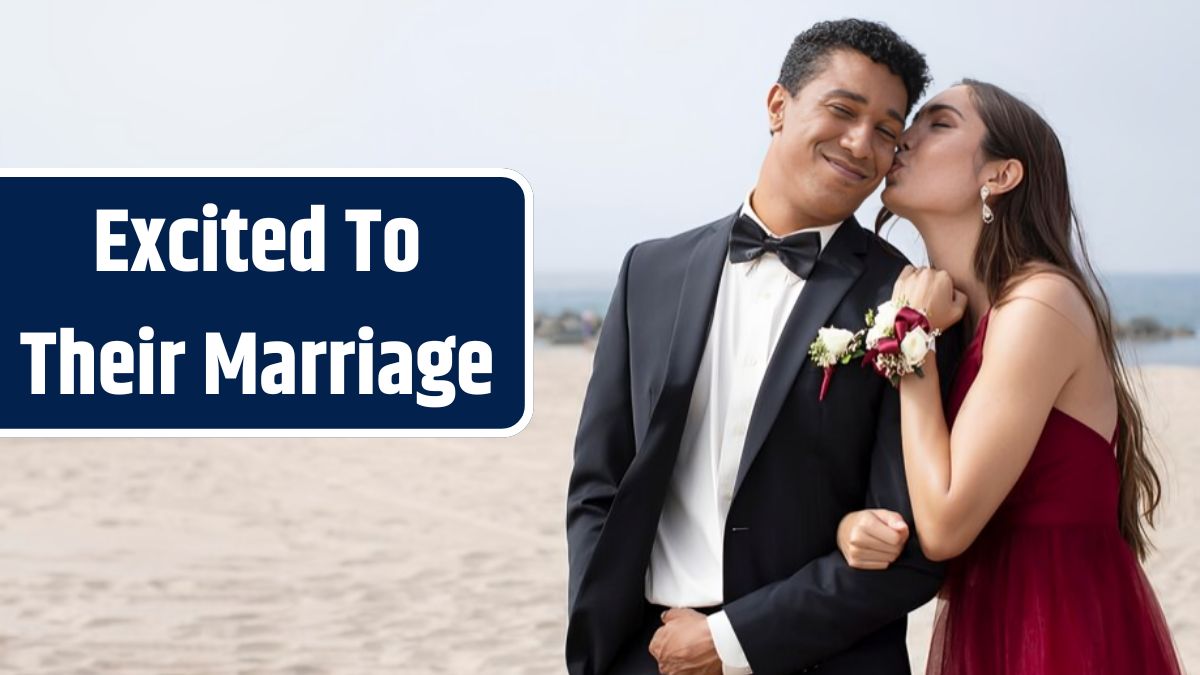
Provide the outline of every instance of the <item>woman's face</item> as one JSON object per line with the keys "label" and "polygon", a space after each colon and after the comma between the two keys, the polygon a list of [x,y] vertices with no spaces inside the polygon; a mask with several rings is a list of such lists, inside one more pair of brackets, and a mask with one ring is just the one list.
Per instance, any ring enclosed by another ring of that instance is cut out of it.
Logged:
{"label": "woman's face", "polygon": [[956,216],[970,213],[979,214],[982,207],[979,191],[984,182],[982,175],[985,163],[981,147],[986,129],[976,110],[968,86],[959,85],[942,92],[923,106],[914,117],[911,126],[903,133],[899,150],[886,179],[886,187],[882,194],[882,202],[890,211],[918,225],[931,216]]}

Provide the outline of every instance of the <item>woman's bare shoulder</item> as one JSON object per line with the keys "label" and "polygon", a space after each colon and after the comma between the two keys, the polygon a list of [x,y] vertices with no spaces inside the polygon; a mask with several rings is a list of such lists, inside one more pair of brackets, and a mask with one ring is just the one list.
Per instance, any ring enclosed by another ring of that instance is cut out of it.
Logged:
{"label": "woman's bare shoulder", "polygon": [[1007,323],[1006,319],[1026,321],[1046,312],[1056,315],[1073,327],[1080,338],[1092,343],[1096,338],[1096,327],[1092,307],[1084,293],[1070,277],[1059,269],[1045,263],[1037,263],[1026,266],[1017,280],[1008,286],[993,311],[993,322]]}

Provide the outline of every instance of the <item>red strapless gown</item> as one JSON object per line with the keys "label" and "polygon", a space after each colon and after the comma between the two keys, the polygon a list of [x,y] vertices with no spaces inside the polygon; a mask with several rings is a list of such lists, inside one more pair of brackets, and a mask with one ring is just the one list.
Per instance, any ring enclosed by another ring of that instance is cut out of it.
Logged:
{"label": "red strapless gown", "polygon": [[[1050,415],[1029,462],[1009,495],[972,546],[949,564],[936,619],[927,672],[932,675],[1129,675],[1182,673],[1160,606],[1135,556],[1120,535],[1117,521],[1119,474],[1112,442],[1056,408]],[[988,316],[984,316],[966,351],[954,385],[949,412],[951,424],[980,369]]]}

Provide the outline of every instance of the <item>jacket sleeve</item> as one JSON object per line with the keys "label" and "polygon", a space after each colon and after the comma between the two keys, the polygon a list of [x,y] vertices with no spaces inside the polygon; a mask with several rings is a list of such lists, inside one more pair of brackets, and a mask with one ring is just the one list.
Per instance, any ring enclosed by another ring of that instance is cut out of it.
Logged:
{"label": "jacket sleeve", "polygon": [[588,567],[617,489],[635,454],[626,301],[630,262],[635,250],[631,249],[625,258],[598,338],[591,377],[587,388],[574,447],[574,463],[569,482],[566,507],[569,571],[568,607],[573,612],[583,577]]}
{"label": "jacket sleeve", "polygon": [[[884,572],[851,569],[838,549],[808,563],[788,578],[769,584],[724,606],[727,615],[755,673],[789,673],[808,668],[852,646],[855,642],[899,619],[928,600],[938,591],[942,576],[941,567],[922,556],[915,529],[900,557]],[[899,395],[894,389],[887,389],[878,414],[865,508],[883,508],[899,512],[911,526],[913,520],[904,471],[899,422]]]}

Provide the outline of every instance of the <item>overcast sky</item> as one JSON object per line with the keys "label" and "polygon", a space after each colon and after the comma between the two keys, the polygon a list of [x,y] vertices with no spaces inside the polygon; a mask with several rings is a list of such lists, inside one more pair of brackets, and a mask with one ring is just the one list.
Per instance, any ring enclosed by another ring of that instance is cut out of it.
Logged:
{"label": "overcast sky", "polygon": [[[566,271],[611,274],[631,243],[696,226],[734,210],[753,182],[767,143],[763,102],[793,36],[817,20],[853,16],[885,21],[927,54],[935,77],[933,93],[966,76],[993,81],[1024,97],[1047,116],[1066,146],[1075,197],[1096,263],[1103,272],[1200,272],[1196,195],[1200,195],[1200,102],[1196,29],[1200,14],[1193,3],[1139,2],[1116,10],[1085,2],[926,3],[853,1],[744,3],[658,2],[332,2],[208,0],[201,2],[8,2],[0,19],[0,62],[4,73],[0,107],[0,164],[7,166],[509,167],[523,173],[534,187],[536,268],[541,275]],[[905,223],[889,233],[891,240],[918,259],[922,255],[914,232]],[[872,197],[859,213],[870,222],[879,202]]]}

